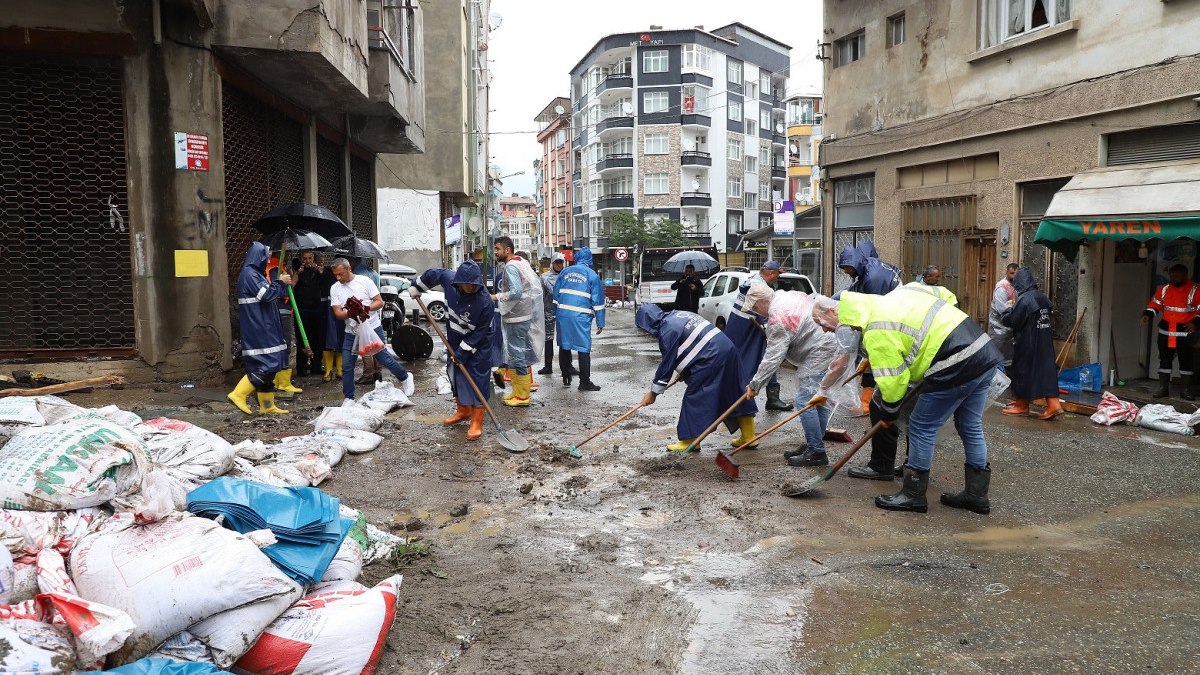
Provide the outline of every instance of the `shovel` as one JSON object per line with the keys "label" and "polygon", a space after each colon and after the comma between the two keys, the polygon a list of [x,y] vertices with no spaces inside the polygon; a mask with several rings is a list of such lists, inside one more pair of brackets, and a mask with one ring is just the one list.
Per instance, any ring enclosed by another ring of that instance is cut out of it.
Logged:
{"label": "shovel", "polygon": [[732,458],[732,456],[754,444],[764,437],[798,417],[805,412],[818,405],[824,405],[824,400],[818,403],[810,402],[800,409],[790,414],[777,423],[730,452],[718,451],[716,458],[716,463],[723,472],[732,479],[737,479],[740,475],[740,467]]}
{"label": "shovel", "polygon": [[[807,480],[798,486],[791,487],[784,490],[782,494],[788,497],[799,497],[807,494],[820,485],[833,477],[865,443],[888,424],[885,420],[880,420],[868,430],[866,434],[840,459],[823,473]],[[916,396],[923,387],[923,382],[913,387],[906,395],[901,402],[901,406]]]}
{"label": "shovel", "polygon": [[715,421],[698,437],[693,440],[683,452],[684,457],[694,449],[698,449],[701,442],[710,434],[732,413],[749,398],[749,393],[744,393]]}
{"label": "shovel", "polygon": [[464,366],[455,359],[453,352],[447,339],[440,326],[429,313],[428,309],[422,299],[417,296],[416,301],[426,316],[429,324],[433,327],[446,348],[448,357],[461,372],[475,394],[489,414],[496,428],[499,443],[510,452],[519,453],[526,451],[530,444],[515,429],[503,430],[493,410]]}
{"label": "shovel", "polygon": [[[609,424],[582,441],[572,446],[568,449],[568,454],[572,457],[577,459],[582,457],[582,453],[577,448],[592,440],[615,426],[629,417],[644,406],[641,402]],[[667,390],[673,386],[680,380],[676,379],[667,386]]]}

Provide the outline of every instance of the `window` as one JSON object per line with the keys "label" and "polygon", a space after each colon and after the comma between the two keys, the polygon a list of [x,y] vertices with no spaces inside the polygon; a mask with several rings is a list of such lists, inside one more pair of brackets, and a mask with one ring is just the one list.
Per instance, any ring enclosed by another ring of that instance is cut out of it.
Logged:
{"label": "window", "polygon": [[647,114],[665,112],[668,108],[668,92],[657,91],[655,92],[647,92],[643,93],[643,113]]}
{"label": "window", "polygon": [[555,143],[556,147],[560,147],[564,145],[566,141],[566,129],[560,129],[556,131],[555,139]]}
{"label": "window", "polygon": [[887,41],[886,46],[889,48],[905,43],[905,14],[902,12],[887,19]]}
{"label": "window", "polygon": [[556,162],[557,170],[554,176],[561,177],[566,176],[566,159],[563,157],[559,157]]}
{"label": "window", "polygon": [[727,213],[727,230],[728,234],[737,234],[741,232],[743,228],[743,217],[741,213],[732,212],[734,213]]}
{"label": "window", "polygon": [[727,142],[727,151],[728,159],[735,160],[741,160],[743,157],[743,142],[741,138],[730,137]]}
{"label": "window", "polygon": [[622,175],[604,182],[604,191],[606,196],[621,195],[628,195],[632,194],[632,177],[629,175]]}
{"label": "window", "polygon": [[743,62],[731,59],[727,59],[727,82],[734,83],[741,87],[743,80]]}
{"label": "window", "polygon": [[981,32],[981,48],[996,45],[1006,40],[1022,36],[1027,33],[1069,21],[1071,17],[1071,0],[980,0]]}
{"label": "window", "polygon": [[708,111],[708,104],[709,88],[690,84],[683,86],[682,90],[683,98],[683,114],[706,114]]}
{"label": "window", "polygon": [[727,104],[727,116],[729,120],[736,121],[743,121],[742,102],[737,100],[729,100]]}
{"label": "window", "polygon": [[643,192],[648,195],[655,194],[668,194],[669,190],[668,173],[649,173],[645,175]]}
{"label": "window", "polygon": [[682,51],[682,66],[684,70],[696,70],[704,72],[710,72],[711,68],[711,49],[697,44],[684,44]]}
{"label": "window", "polygon": [[555,200],[553,205],[557,206],[565,204],[566,198],[566,194],[565,187],[560,185],[556,187],[555,194]]}
{"label": "window", "polygon": [[835,41],[834,46],[835,56],[834,67],[843,66],[861,59],[865,54],[865,30],[860,30],[839,40]]}
{"label": "window", "polygon": [[748,173],[756,173],[758,170],[758,159],[752,155],[746,155],[744,159],[745,163],[745,171]]}
{"label": "window", "polygon": [[756,209],[758,205],[758,194],[753,192],[746,192],[744,195],[744,207],[748,209]]}
{"label": "window", "polygon": [[742,180],[740,176],[736,176],[734,177],[729,177],[728,182],[727,197],[741,198],[743,195]]}
{"label": "window", "polygon": [[753,98],[758,98],[758,82],[747,81],[745,85],[745,92],[748,97]]}
{"label": "window", "polygon": [[668,71],[669,63],[667,50],[654,50],[652,51],[643,51],[642,73],[664,73]]}
{"label": "window", "polygon": [[644,138],[644,154],[650,155],[659,154],[665,154],[669,153],[669,136],[665,133],[648,133]]}
{"label": "window", "polygon": [[766,94],[772,92],[771,75],[769,72],[763,71],[760,70],[759,83],[759,87],[762,93]]}
{"label": "window", "polygon": [[772,118],[770,110],[760,110],[759,127],[764,131],[772,129]]}
{"label": "window", "polygon": [[762,165],[767,166],[771,164],[770,153],[770,149],[764,146],[760,147],[759,154],[759,160]]}
{"label": "window", "polygon": [[[830,250],[840,253],[846,246],[856,246],[860,243],[873,238],[875,180],[873,175],[868,175],[834,180],[834,222],[833,245]],[[835,269],[833,283],[835,292],[849,288],[851,279],[839,269]]]}
{"label": "window", "polygon": [[745,122],[745,133],[750,136],[756,136],[758,132],[758,128],[757,124],[754,120],[748,119]]}

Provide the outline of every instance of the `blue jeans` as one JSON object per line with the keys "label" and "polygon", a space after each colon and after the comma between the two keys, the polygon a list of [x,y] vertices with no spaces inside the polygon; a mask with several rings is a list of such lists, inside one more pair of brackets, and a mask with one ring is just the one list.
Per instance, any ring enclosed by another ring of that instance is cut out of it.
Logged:
{"label": "blue jeans", "polygon": [[[823,440],[831,415],[831,408],[827,406],[820,406],[801,413],[800,418],[808,449],[815,453],[825,453],[825,448]],[[797,409],[802,407],[817,393],[822,375],[798,378],[796,401],[795,405]]]}
{"label": "blue jeans", "polygon": [[982,418],[987,402],[987,395],[990,383],[995,374],[994,368],[967,382],[948,389],[920,394],[909,420],[908,433],[908,466],[914,469],[925,471],[930,469],[938,432],[953,413],[955,426],[963,442],[967,464],[983,469],[987,467],[987,451],[982,424]]}
{"label": "blue jeans", "polygon": [[[355,399],[355,381],[354,370],[359,355],[354,349],[355,333],[347,332],[343,340],[343,393],[345,398]],[[406,369],[394,358],[386,348],[374,355],[377,363],[388,369],[400,382],[404,381],[409,375]],[[382,328],[376,328],[375,331],[379,338],[386,346],[387,340]]]}
{"label": "blue jeans", "polygon": [[525,374],[530,364],[527,355],[529,351],[527,343],[530,326],[530,321],[512,323],[502,323],[502,327],[506,349],[505,364],[511,370],[519,374]]}

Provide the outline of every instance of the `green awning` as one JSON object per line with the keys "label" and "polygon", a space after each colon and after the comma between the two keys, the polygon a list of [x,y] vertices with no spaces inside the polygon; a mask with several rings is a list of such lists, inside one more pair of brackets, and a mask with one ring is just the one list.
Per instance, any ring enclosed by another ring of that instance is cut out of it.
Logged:
{"label": "green awning", "polygon": [[1168,240],[1183,238],[1200,240],[1200,215],[1196,216],[1149,218],[1135,218],[1123,217],[1066,219],[1050,218],[1041,220],[1035,236],[1035,242],[1040,243],[1072,260],[1076,257],[1079,244],[1086,241],[1131,239],[1139,241]]}

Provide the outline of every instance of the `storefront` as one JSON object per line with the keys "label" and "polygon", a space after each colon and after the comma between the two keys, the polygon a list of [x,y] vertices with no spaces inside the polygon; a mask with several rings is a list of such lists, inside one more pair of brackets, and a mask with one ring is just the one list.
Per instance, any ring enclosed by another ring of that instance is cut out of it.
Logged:
{"label": "storefront", "polygon": [[1146,377],[1157,368],[1157,348],[1153,330],[1141,325],[1139,318],[1154,289],[1166,281],[1168,267],[1181,263],[1187,266],[1193,280],[1200,280],[1196,263],[1200,253],[1200,162],[1193,160],[1145,166],[1096,169],[1077,175],[1056,193],[1037,229],[1035,241],[1079,264],[1078,308],[1087,308],[1080,344],[1080,357],[1103,363],[1106,369],[1114,369],[1119,378]]}

